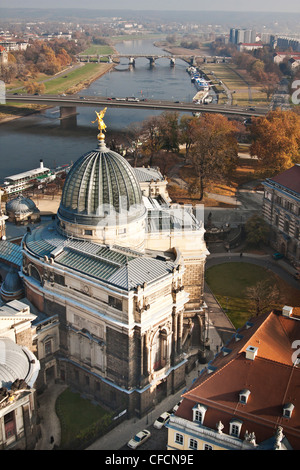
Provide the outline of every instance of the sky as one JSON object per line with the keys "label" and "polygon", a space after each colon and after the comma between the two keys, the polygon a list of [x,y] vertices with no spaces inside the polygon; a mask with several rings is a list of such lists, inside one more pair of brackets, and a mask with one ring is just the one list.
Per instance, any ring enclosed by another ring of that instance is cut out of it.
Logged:
{"label": "sky", "polygon": [[46,0],[1,0],[1,8],[71,8],[94,9],[122,9],[145,10],[165,10],[188,11],[243,11],[264,12],[268,11],[277,12],[300,12],[300,4],[299,0],[289,0],[285,2],[281,0],[253,0],[249,1],[237,0],[213,0],[211,3],[206,0],[111,0],[90,0],[87,2],[83,0]]}

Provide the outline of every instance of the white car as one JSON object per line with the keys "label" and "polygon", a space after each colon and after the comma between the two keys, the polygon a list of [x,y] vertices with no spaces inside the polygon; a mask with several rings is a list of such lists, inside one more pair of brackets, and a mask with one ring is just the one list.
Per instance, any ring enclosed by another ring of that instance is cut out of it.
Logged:
{"label": "white car", "polygon": [[132,449],[135,449],[145,442],[149,437],[150,439],[151,433],[146,429],[144,429],[144,430],[137,433],[126,445]]}
{"label": "white car", "polygon": [[168,421],[171,413],[165,412],[161,414],[158,419],[154,422],[153,426],[157,429],[161,429]]}

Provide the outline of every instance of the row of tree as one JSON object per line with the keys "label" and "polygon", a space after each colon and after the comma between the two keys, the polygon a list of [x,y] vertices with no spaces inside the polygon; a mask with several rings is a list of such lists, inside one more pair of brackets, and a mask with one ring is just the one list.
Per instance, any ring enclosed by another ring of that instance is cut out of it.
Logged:
{"label": "row of tree", "polygon": [[73,61],[76,53],[80,52],[86,45],[86,41],[74,40],[70,41],[63,39],[55,39],[48,41],[36,40],[29,45],[25,51],[14,51],[9,53],[8,58],[8,63],[0,67],[0,77],[5,83],[9,83],[14,79],[25,80],[30,79],[34,79],[38,73],[44,73],[48,75],[52,75],[58,72]]}
{"label": "row of tree", "polygon": [[[182,115],[179,119],[179,112],[166,112],[157,117],[152,116],[143,122],[141,128],[135,131],[135,139],[140,141],[139,151],[148,158],[149,166],[153,165],[153,159],[161,152],[177,154],[181,145],[185,148],[185,160],[193,166],[194,174],[190,188],[190,193],[200,193],[200,201],[203,197],[207,181],[214,179],[226,181],[238,165],[238,137],[241,131],[241,122],[230,120],[219,114],[211,114],[205,113],[199,116]],[[250,148],[250,155],[258,157],[258,176],[263,178],[277,174],[289,168],[296,163],[300,163],[300,116],[297,112],[276,110],[270,112],[264,117],[253,118],[248,130],[251,143]]]}

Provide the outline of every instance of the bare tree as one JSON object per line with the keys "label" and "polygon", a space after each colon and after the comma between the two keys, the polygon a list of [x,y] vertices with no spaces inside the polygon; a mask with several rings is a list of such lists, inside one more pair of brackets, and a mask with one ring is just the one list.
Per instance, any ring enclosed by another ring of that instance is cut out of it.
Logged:
{"label": "bare tree", "polygon": [[251,303],[251,314],[258,316],[261,314],[271,310],[277,306],[280,301],[280,295],[278,287],[276,285],[272,284],[267,280],[257,282],[254,286],[246,288],[246,296],[250,299]]}

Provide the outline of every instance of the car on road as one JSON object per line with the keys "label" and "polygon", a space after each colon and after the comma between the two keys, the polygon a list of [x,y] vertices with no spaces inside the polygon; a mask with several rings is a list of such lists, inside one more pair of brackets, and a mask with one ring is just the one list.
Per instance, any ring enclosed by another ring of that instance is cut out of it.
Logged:
{"label": "car on road", "polygon": [[278,260],[283,258],[284,256],[284,255],[278,252],[277,252],[273,254],[273,259]]}
{"label": "car on road", "polygon": [[298,271],[293,274],[294,279],[299,280],[300,280],[300,272]]}
{"label": "car on road", "polygon": [[136,434],[126,445],[132,449],[135,449],[141,445],[147,440],[150,438],[151,434],[147,429],[144,429]]}
{"label": "car on road", "polygon": [[159,429],[160,429],[168,422],[170,415],[171,414],[167,412],[163,412],[159,417],[153,424],[154,428]]}

